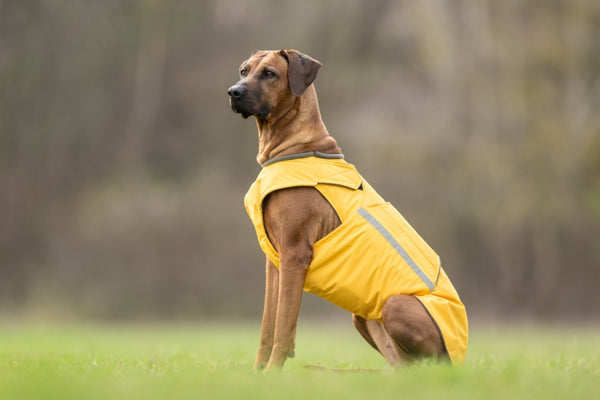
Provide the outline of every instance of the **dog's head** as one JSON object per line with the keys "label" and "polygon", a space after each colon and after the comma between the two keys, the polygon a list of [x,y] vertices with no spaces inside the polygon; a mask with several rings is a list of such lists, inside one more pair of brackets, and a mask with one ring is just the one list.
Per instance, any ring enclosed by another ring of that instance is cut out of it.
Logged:
{"label": "dog's head", "polygon": [[261,119],[267,119],[270,113],[280,108],[288,106],[294,102],[296,97],[300,97],[315,79],[321,64],[316,60],[295,50],[281,50],[277,51],[255,51],[250,58],[242,63],[239,70],[240,80],[228,90],[232,110],[246,118],[253,115]]}

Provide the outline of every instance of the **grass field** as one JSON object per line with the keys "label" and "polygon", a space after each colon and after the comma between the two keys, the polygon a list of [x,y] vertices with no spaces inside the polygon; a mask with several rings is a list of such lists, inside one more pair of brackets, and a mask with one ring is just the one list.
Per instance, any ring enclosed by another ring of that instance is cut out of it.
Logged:
{"label": "grass field", "polygon": [[[537,328],[472,329],[468,360],[461,366],[424,362],[393,370],[348,326],[321,326],[312,322],[299,325],[295,359],[288,360],[283,372],[265,375],[251,370],[258,337],[258,325],[237,325],[124,327],[72,326],[48,328],[0,326],[0,399],[275,399],[393,399],[397,398],[462,399],[596,399],[600,392],[600,333],[597,329]],[[334,368],[362,368],[362,371],[344,372],[307,368],[311,364]]]}

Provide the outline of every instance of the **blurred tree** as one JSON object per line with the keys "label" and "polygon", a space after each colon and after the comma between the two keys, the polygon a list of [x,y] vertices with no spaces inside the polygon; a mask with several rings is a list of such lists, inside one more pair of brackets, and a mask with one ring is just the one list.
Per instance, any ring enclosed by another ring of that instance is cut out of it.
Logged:
{"label": "blurred tree", "polygon": [[441,255],[444,264],[472,313],[494,316],[566,317],[600,315],[600,297],[595,287],[600,278],[600,42],[600,3],[594,0],[511,1],[344,1],[213,0],[69,2],[59,0],[1,1],[0,7],[0,302],[5,313],[63,312],[79,316],[126,317],[136,316],[181,317],[258,314],[262,299],[262,258],[241,203],[244,193],[260,168],[255,164],[256,132],[252,123],[230,114],[225,91],[237,79],[237,65],[257,48],[299,48],[325,63],[316,82],[325,122],[348,156],[389,201],[393,201]]}

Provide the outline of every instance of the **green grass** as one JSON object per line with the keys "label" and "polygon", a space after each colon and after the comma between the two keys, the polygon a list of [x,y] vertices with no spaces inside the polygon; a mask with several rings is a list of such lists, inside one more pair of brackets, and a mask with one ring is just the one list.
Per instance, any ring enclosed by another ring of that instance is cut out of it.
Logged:
{"label": "green grass", "polygon": [[[473,329],[467,361],[461,366],[424,362],[394,370],[388,368],[382,358],[367,346],[349,324],[344,327],[302,323],[298,330],[296,358],[288,361],[282,372],[267,375],[251,371],[258,335],[258,327],[254,325],[238,325],[123,327],[0,327],[0,399],[254,399],[393,399],[397,398],[486,399],[559,399],[597,398],[600,388],[600,334],[597,329],[537,328]],[[305,368],[309,363],[335,368],[376,368],[382,371],[340,372]]]}

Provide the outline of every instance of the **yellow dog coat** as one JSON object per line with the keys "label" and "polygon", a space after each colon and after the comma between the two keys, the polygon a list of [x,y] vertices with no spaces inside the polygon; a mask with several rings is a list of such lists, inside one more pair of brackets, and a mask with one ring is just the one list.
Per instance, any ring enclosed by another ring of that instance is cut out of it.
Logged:
{"label": "yellow dog coat", "polygon": [[245,196],[246,209],[255,227],[260,246],[268,258],[279,268],[279,256],[266,234],[263,222],[262,203],[268,194],[285,188],[303,186],[314,187],[325,197],[340,218],[341,225],[314,244],[314,256],[306,275],[304,290],[318,295],[338,306],[366,319],[382,321],[382,308],[389,297],[398,294],[412,295],[419,299],[435,322],[441,334],[447,351],[453,362],[461,361],[465,358],[468,339],[468,323],[465,309],[456,291],[442,268],[438,256],[390,203],[386,203],[360,175],[354,166],[344,161],[342,155],[330,155],[314,152],[281,157],[267,162]]}

